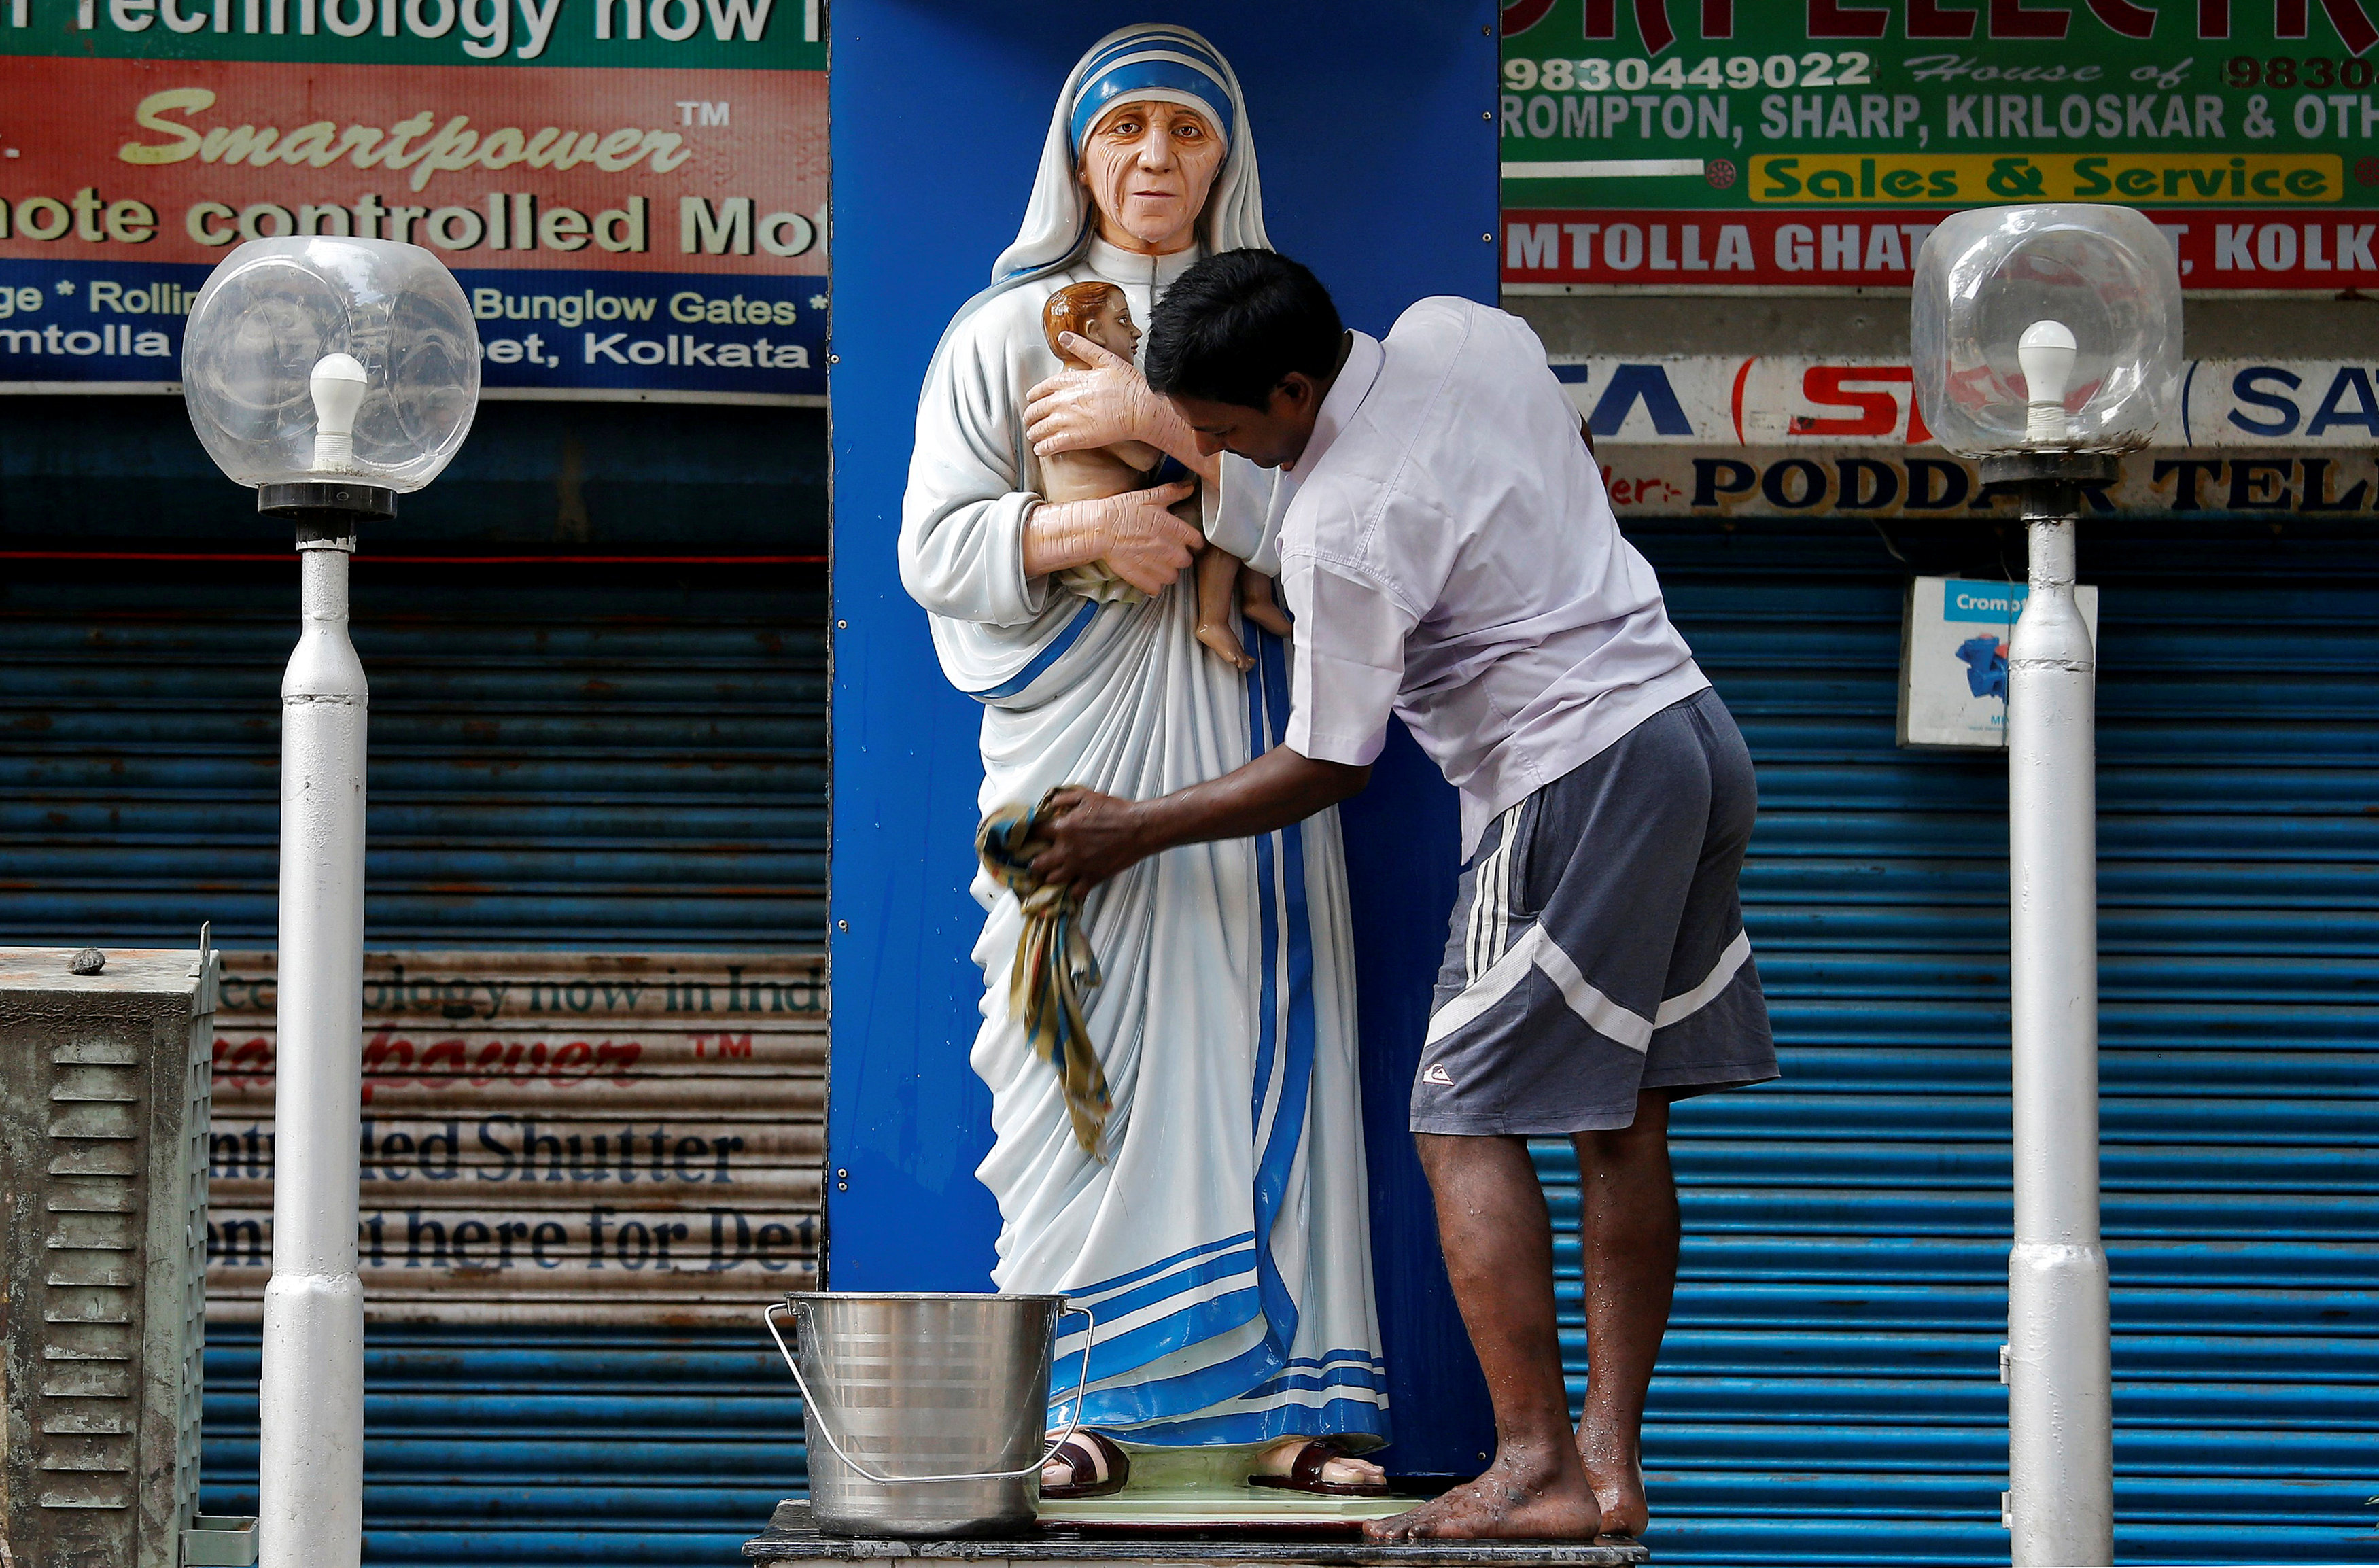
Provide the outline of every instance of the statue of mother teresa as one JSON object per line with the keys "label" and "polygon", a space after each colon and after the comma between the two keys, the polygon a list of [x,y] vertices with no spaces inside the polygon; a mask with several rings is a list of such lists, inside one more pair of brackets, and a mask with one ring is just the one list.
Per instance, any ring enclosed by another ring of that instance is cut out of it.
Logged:
{"label": "statue of mother teresa", "polygon": [[[992,1092],[995,1145],[978,1170],[1002,1212],[994,1283],[1004,1291],[1066,1294],[1099,1314],[1086,1388],[1071,1386],[1063,1344],[1050,1425],[1063,1426],[1079,1396],[1084,1432],[1044,1472],[1045,1497],[1101,1496],[1123,1486],[1134,1450],[1242,1447],[1250,1481],[1294,1490],[1369,1494],[1383,1490],[1377,1466],[1347,1456],[1385,1442],[1387,1401],[1371,1285],[1348,913],[1338,820],[1328,811],[1282,834],[1168,850],[1091,891],[1081,919],[1103,974],[1086,1016],[1114,1102],[1098,1152],[1079,1144],[1057,1073],[1009,1012],[1008,976],[1022,923],[1017,898],[979,874],[972,890],[989,912],[972,953],[987,982],[971,1064]],[[1125,359],[1085,344],[1088,369],[1064,368],[1044,342],[1043,305],[1057,287],[1099,279],[1120,286],[1139,324],[1175,278],[1211,250],[1267,247],[1251,129],[1235,73],[1202,37],[1182,27],[1141,25],[1110,33],[1081,58],[1058,97],[1020,233],[943,335],[922,392],[899,551],[905,586],[926,609],[946,676],[984,705],[982,808],[1033,802],[1062,783],[1145,799],[1223,774],[1281,742],[1288,712],[1287,650],[1280,639],[1244,626],[1257,666],[1242,675],[1197,642],[1193,585],[1180,575],[1200,533],[1165,510],[1199,481],[1204,536],[1266,571],[1279,480],[1238,457],[1201,457],[1192,434]],[[1045,501],[1040,455],[1140,440],[1177,460],[1183,480],[1102,501]],[[1054,574],[1097,560],[1145,592],[1101,600],[1069,591]]]}

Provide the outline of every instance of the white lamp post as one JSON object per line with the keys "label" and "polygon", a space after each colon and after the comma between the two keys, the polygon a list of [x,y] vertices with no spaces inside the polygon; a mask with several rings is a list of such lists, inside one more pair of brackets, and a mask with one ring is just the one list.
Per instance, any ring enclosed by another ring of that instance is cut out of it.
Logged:
{"label": "white lamp post", "polygon": [[2029,540],[2029,594],[2009,645],[2008,735],[2010,774],[2014,1240],[2010,1256],[2009,1339],[2001,1372],[2010,1388],[2011,1561],[2017,1564],[2105,1564],[2112,1562],[2111,1390],[2107,1266],[2099,1223],[2095,790],[2095,645],[2073,593],[2080,487],[2115,478],[2114,454],[2144,446],[2178,399],[2181,298],[2171,250],[2153,224],[2133,209],[2051,204],[1959,212],[1932,232],[1917,261],[1913,306],[1913,363],[1925,419],[1949,450],[1981,460],[1985,484],[2020,491]]}
{"label": "white lamp post", "polygon": [[216,268],[193,306],[185,332],[184,382],[187,409],[202,443],[230,478],[259,489],[259,511],[293,520],[302,563],[301,634],[283,680],[282,833],[280,863],[273,1271],[266,1290],[262,1335],[260,1560],[264,1568],[354,1568],[361,1550],[363,1309],[356,1260],[367,681],[348,635],[348,566],[361,523],[393,518],[397,495],[426,486],[461,446],[474,416],[480,381],[476,328],[460,285],[428,250],[387,240],[287,236],[244,244]]}

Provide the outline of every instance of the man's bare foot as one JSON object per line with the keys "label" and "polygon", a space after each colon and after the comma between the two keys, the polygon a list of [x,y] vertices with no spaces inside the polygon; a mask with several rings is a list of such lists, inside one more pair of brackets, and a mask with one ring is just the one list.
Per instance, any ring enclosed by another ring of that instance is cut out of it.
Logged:
{"label": "man's bare foot", "polygon": [[1500,1456],[1479,1478],[1406,1514],[1365,1524],[1365,1534],[1371,1539],[1387,1541],[1484,1538],[1589,1541],[1603,1530],[1602,1516],[1583,1471],[1574,1467],[1543,1469],[1529,1474]]}
{"label": "man's bare foot", "polygon": [[1227,625],[1201,625],[1195,633],[1200,641],[1242,673],[1253,668],[1254,661],[1246,652],[1239,639]]}
{"label": "man's bare foot", "polygon": [[[1386,1475],[1380,1465],[1365,1460],[1335,1453],[1322,1465],[1313,1479],[1332,1486],[1353,1487],[1385,1486]],[[1259,1453],[1250,1468],[1250,1475],[1279,1478],[1292,1478],[1298,1460],[1316,1440],[1301,1437],[1289,1437],[1269,1445]]]}
{"label": "man's bare foot", "polygon": [[1582,1425],[1577,1435],[1581,1458],[1602,1514],[1604,1533],[1639,1538],[1648,1526],[1648,1502],[1636,1445],[1600,1440]]}

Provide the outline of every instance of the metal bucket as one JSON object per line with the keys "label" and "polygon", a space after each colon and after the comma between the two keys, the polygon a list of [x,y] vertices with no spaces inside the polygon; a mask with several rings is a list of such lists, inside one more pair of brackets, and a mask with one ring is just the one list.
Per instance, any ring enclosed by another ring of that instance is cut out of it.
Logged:
{"label": "metal bucket", "polygon": [[[804,1399],[811,1504],[816,1527],[827,1536],[979,1537],[1021,1534],[1033,1523],[1040,1469],[1074,1429],[1044,1447],[1050,1374],[1057,1321],[1071,1311],[1092,1316],[1061,1296],[924,1293],[795,1292],[763,1311]],[[790,1313],[794,1330],[791,1346],[777,1325],[778,1313]],[[1094,1319],[1081,1350],[1086,1378]]]}

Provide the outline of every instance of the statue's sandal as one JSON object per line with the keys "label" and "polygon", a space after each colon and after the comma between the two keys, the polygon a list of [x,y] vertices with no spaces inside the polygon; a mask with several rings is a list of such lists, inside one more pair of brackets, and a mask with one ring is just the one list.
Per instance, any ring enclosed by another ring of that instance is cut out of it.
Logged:
{"label": "statue's sandal", "polygon": [[1040,1495],[1045,1500],[1075,1500],[1105,1497],[1119,1491],[1129,1480],[1130,1470],[1129,1459],[1121,1448],[1099,1432],[1086,1429],[1078,1431],[1058,1447],[1048,1463],[1066,1465],[1070,1479],[1056,1487],[1044,1482]]}
{"label": "statue's sandal", "polygon": [[1389,1495],[1389,1488],[1383,1482],[1345,1483],[1323,1480],[1322,1472],[1332,1460],[1349,1456],[1342,1446],[1331,1440],[1309,1441],[1299,1451],[1287,1476],[1254,1476],[1248,1478],[1253,1487],[1333,1496],[1382,1497]]}

